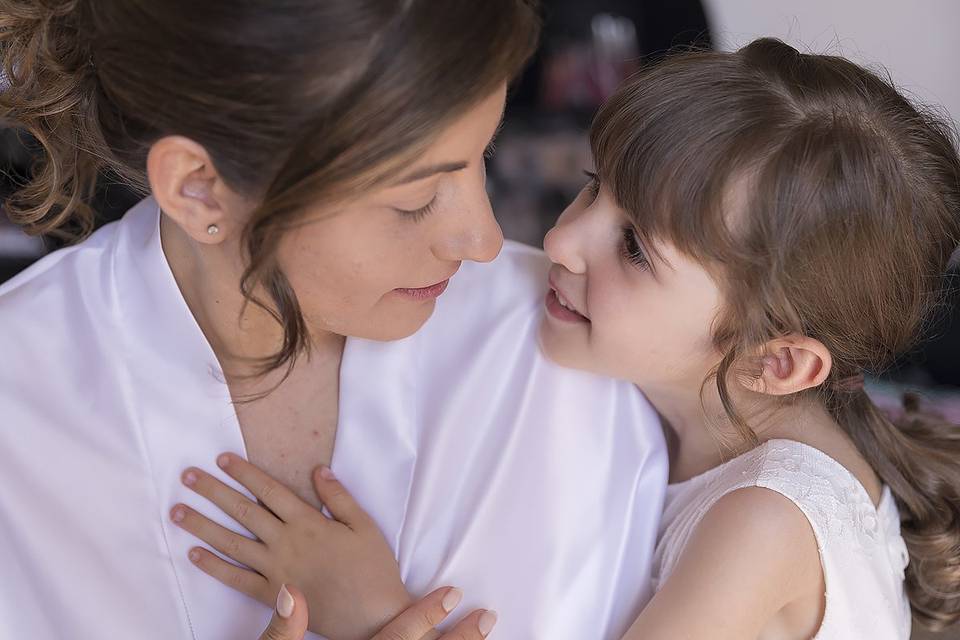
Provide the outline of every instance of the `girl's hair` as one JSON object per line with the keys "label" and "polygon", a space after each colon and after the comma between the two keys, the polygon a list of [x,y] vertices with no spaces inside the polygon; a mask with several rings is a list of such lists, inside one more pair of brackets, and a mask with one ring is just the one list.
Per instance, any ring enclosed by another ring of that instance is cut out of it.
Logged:
{"label": "girl's hair", "polygon": [[[44,152],[31,180],[5,203],[10,218],[31,233],[83,238],[93,229],[94,215],[87,205],[99,175],[118,177],[146,194],[146,157],[153,142],[166,135],[183,135],[203,145],[226,184],[260,203],[243,234],[249,262],[241,286],[246,299],[267,309],[284,328],[284,346],[263,364],[264,371],[288,365],[309,348],[309,335],[296,297],[274,257],[279,240],[307,205],[330,202],[387,179],[458,115],[518,73],[536,46],[539,23],[534,0],[203,0],[0,0],[0,119],[33,134]],[[268,291],[272,305],[253,298],[254,290]]]}
{"label": "girl's hair", "polygon": [[940,119],[911,105],[890,83],[840,57],[803,54],[776,39],[760,39],[734,53],[694,52],[679,54],[645,70],[620,89],[597,116],[590,137],[600,176],[620,206],[630,213],[641,240],[664,239],[711,270],[722,288],[725,304],[713,327],[714,342],[724,356],[713,376],[727,412],[742,437],[754,444],[758,439],[732,405],[726,382],[769,340],[792,332],[816,338],[829,349],[834,363],[828,382],[809,392],[821,400],[897,498],[903,519],[902,530],[911,555],[906,584],[916,620],[935,629],[960,619],[960,434],[958,428],[910,409],[894,424],[861,389],[840,391],[843,381],[864,371],[877,373],[915,345],[942,297],[948,263],[960,237],[960,168],[954,132]]}

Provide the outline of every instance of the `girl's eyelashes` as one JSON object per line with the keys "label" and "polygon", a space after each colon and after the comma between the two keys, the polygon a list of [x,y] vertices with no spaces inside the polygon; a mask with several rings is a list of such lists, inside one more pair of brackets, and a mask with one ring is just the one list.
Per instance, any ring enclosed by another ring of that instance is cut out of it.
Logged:
{"label": "girl's eyelashes", "polygon": [[633,265],[642,270],[648,269],[650,264],[641,246],[634,229],[631,225],[624,225],[622,229],[623,237],[621,250],[624,258]]}
{"label": "girl's eyelashes", "polygon": [[397,208],[395,210],[399,213],[406,219],[408,219],[415,223],[420,221],[431,213],[432,213],[435,207],[437,199],[436,193],[429,203],[423,207],[413,210],[405,210]]}
{"label": "girl's eyelashes", "polygon": [[[626,260],[636,267],[642,270],[647,270],[651,266],[640,243],[635,230],[632,225],[623,225],[622,234],[621,252]],[[584,191],[590,195],[591,200],[595,200],[599,195],[601,187],[601,182],[599,176],[594,172],[583,170],[589,180],[588,184],[584,187]]]}

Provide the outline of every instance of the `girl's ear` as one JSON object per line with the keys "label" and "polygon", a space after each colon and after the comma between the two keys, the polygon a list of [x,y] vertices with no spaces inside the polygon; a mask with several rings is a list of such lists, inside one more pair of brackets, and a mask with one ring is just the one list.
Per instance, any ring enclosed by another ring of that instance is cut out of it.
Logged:
{"label": "girl's ear", "polygon": [[744,386],[757,393],[780,396],[791,395],[821,385],[830,374],[833,360],[828,349],[819,340],[799,335],[790,335],[770,341],[764,346],[759,362],[761,370],[758,376],[754,376],[744,381]]}

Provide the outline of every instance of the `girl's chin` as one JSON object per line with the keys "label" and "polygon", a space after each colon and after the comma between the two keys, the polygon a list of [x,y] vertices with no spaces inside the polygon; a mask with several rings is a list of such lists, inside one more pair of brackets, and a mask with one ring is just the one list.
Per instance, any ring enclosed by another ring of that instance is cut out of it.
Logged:
{"label": "girl's chin", "polygon": [[537,334],[539,348],[546,358],[556,364],[568,368],[590,370],[590,366],[583,366],[587,363],[582,362],[582,354],[578,354],[576,347],[573,343],[575,336],[563,335],[565,331],[558,331],[549,318],[544,318],[541,322]]}

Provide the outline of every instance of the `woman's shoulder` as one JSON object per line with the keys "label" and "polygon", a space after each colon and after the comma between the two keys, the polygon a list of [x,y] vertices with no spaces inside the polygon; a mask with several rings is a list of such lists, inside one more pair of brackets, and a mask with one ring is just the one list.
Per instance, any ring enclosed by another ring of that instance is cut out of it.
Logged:
{"label": "woman's shoulder", "polygon": [[54,299],[61,298],[66,289],[73,289],[82,284],[86,290],[93,281],[84,280],[103,272],[117,229],[116,222],[103,226],[82,242],[51,252],[9,280],[0,285],[0,313],[9,318],[18,311],[28,311],[30,306],[43,306]]}
{"label": "woman's shoulder", "polygon": [[111,247],[116,233],[115,225],[107,225],[81,243],[51,253],[0,286],[0,325],[4,329],[0,334],[0,353],[4,354],[5,367],[0,367],[0,385],[6,393],[21,384],[28,385],[33,377],[47,375],[53,368],[64,374],[75,364],[78,378],[90,368],[75,357],[77,353],[89,353],[101,336],[111,334],[110,311],[116,304],[110,277]]}

